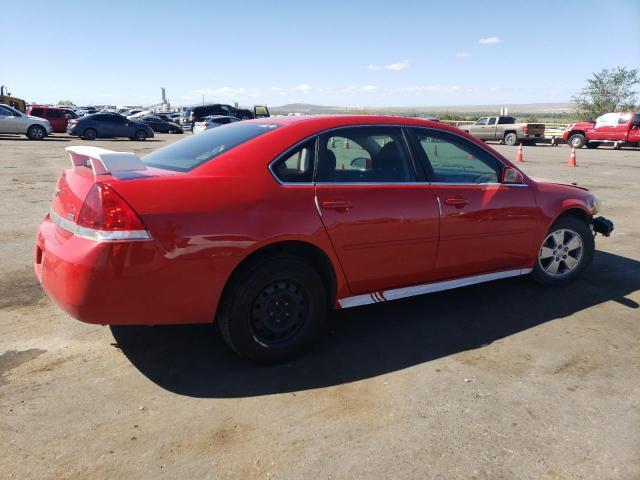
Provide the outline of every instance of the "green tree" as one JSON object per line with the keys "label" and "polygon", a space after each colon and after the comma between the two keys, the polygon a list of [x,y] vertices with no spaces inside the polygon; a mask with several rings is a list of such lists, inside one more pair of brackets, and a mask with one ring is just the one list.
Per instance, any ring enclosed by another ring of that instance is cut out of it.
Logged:
{"label": "green tree", "polygon": [[605,113],[620,111],[634,110],[636,105],[638,92],[635,87],[640,83],[640,69],[628,69],[624,67],[620,67],[613,69],[604,69],[597,73],[593,73],[591,78],[587,79],[587,85],[578,93],[571,98],[579,117],[583,119],[594,119]]}
{"label": "green tree", "polygon": [[72,102],[73,101],[68,100],[59,100],[57,104],[59,106],[64,106],[71,107],[76,105]]}

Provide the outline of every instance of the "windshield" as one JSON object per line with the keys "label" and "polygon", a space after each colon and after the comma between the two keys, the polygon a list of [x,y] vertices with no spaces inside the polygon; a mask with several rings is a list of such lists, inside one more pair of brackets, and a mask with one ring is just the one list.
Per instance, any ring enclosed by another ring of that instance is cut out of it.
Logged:
{"label": "windshield", "polygon": [[149,166],[170,170],[186,172],[242,144],[278,127],[274,124],[256,124],[236,123],[205,131],[198,135],[177,142],[151,153],[143,158],[143,162]]}

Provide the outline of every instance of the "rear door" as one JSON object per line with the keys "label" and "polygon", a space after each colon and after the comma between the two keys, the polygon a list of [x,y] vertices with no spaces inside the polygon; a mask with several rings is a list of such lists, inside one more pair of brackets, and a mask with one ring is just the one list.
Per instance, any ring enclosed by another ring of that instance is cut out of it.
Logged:
{"label": "rear door", "polygon": [[47,120],[50,122],[54,131],[59,133],[65,131],[66,125],[66,119],[64,118],[62,110],[54,109],[48,109],[45,111]]}
{"label": "rear door", "polygon": [[440,243],[434,273],[440,279],[460,277],[500,270],[521,268],[530,258],[538,213],[533,194],[527,185],[500,184],[500,180],[503,166],[499,160],[482,148],[466,139],[450,132],[425,128],[411,128],[417,157],[424,161],[434,192],[441,207],[440,234]]}
{"label": "rear door", "polygon": [[424,181],[424,174],[416,171],[401,128],[393,126],[372,126],[336,129],[318,136],[318,162],[315,178],[316,205],[353,293],[367,293],[395,287],[423,283],[430,280],[437,252],[439,220],[437,200],[431,189]]}

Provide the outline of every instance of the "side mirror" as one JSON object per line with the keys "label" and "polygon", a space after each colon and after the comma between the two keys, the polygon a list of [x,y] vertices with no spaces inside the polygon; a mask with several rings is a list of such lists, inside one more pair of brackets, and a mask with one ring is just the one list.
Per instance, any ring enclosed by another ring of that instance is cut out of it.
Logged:
{"label": "side mirror", "polygon": [[524,178],[521,172],[514,168],[510,167],[506,167],[502,173],[502,179],[501,183],[510,184],[524,184]]}

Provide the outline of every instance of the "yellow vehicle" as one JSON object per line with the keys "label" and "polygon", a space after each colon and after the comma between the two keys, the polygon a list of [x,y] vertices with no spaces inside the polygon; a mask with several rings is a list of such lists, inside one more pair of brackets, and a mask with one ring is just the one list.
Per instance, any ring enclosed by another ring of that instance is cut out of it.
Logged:
{"label": "yellow vehicle", "polygon": [[0,104],[5,104],[10,106],[22,112],[22,113],[26,113],[26,104],[24,100],[16,97],[12,97],[10,93],[3,84],[0,88]]}

